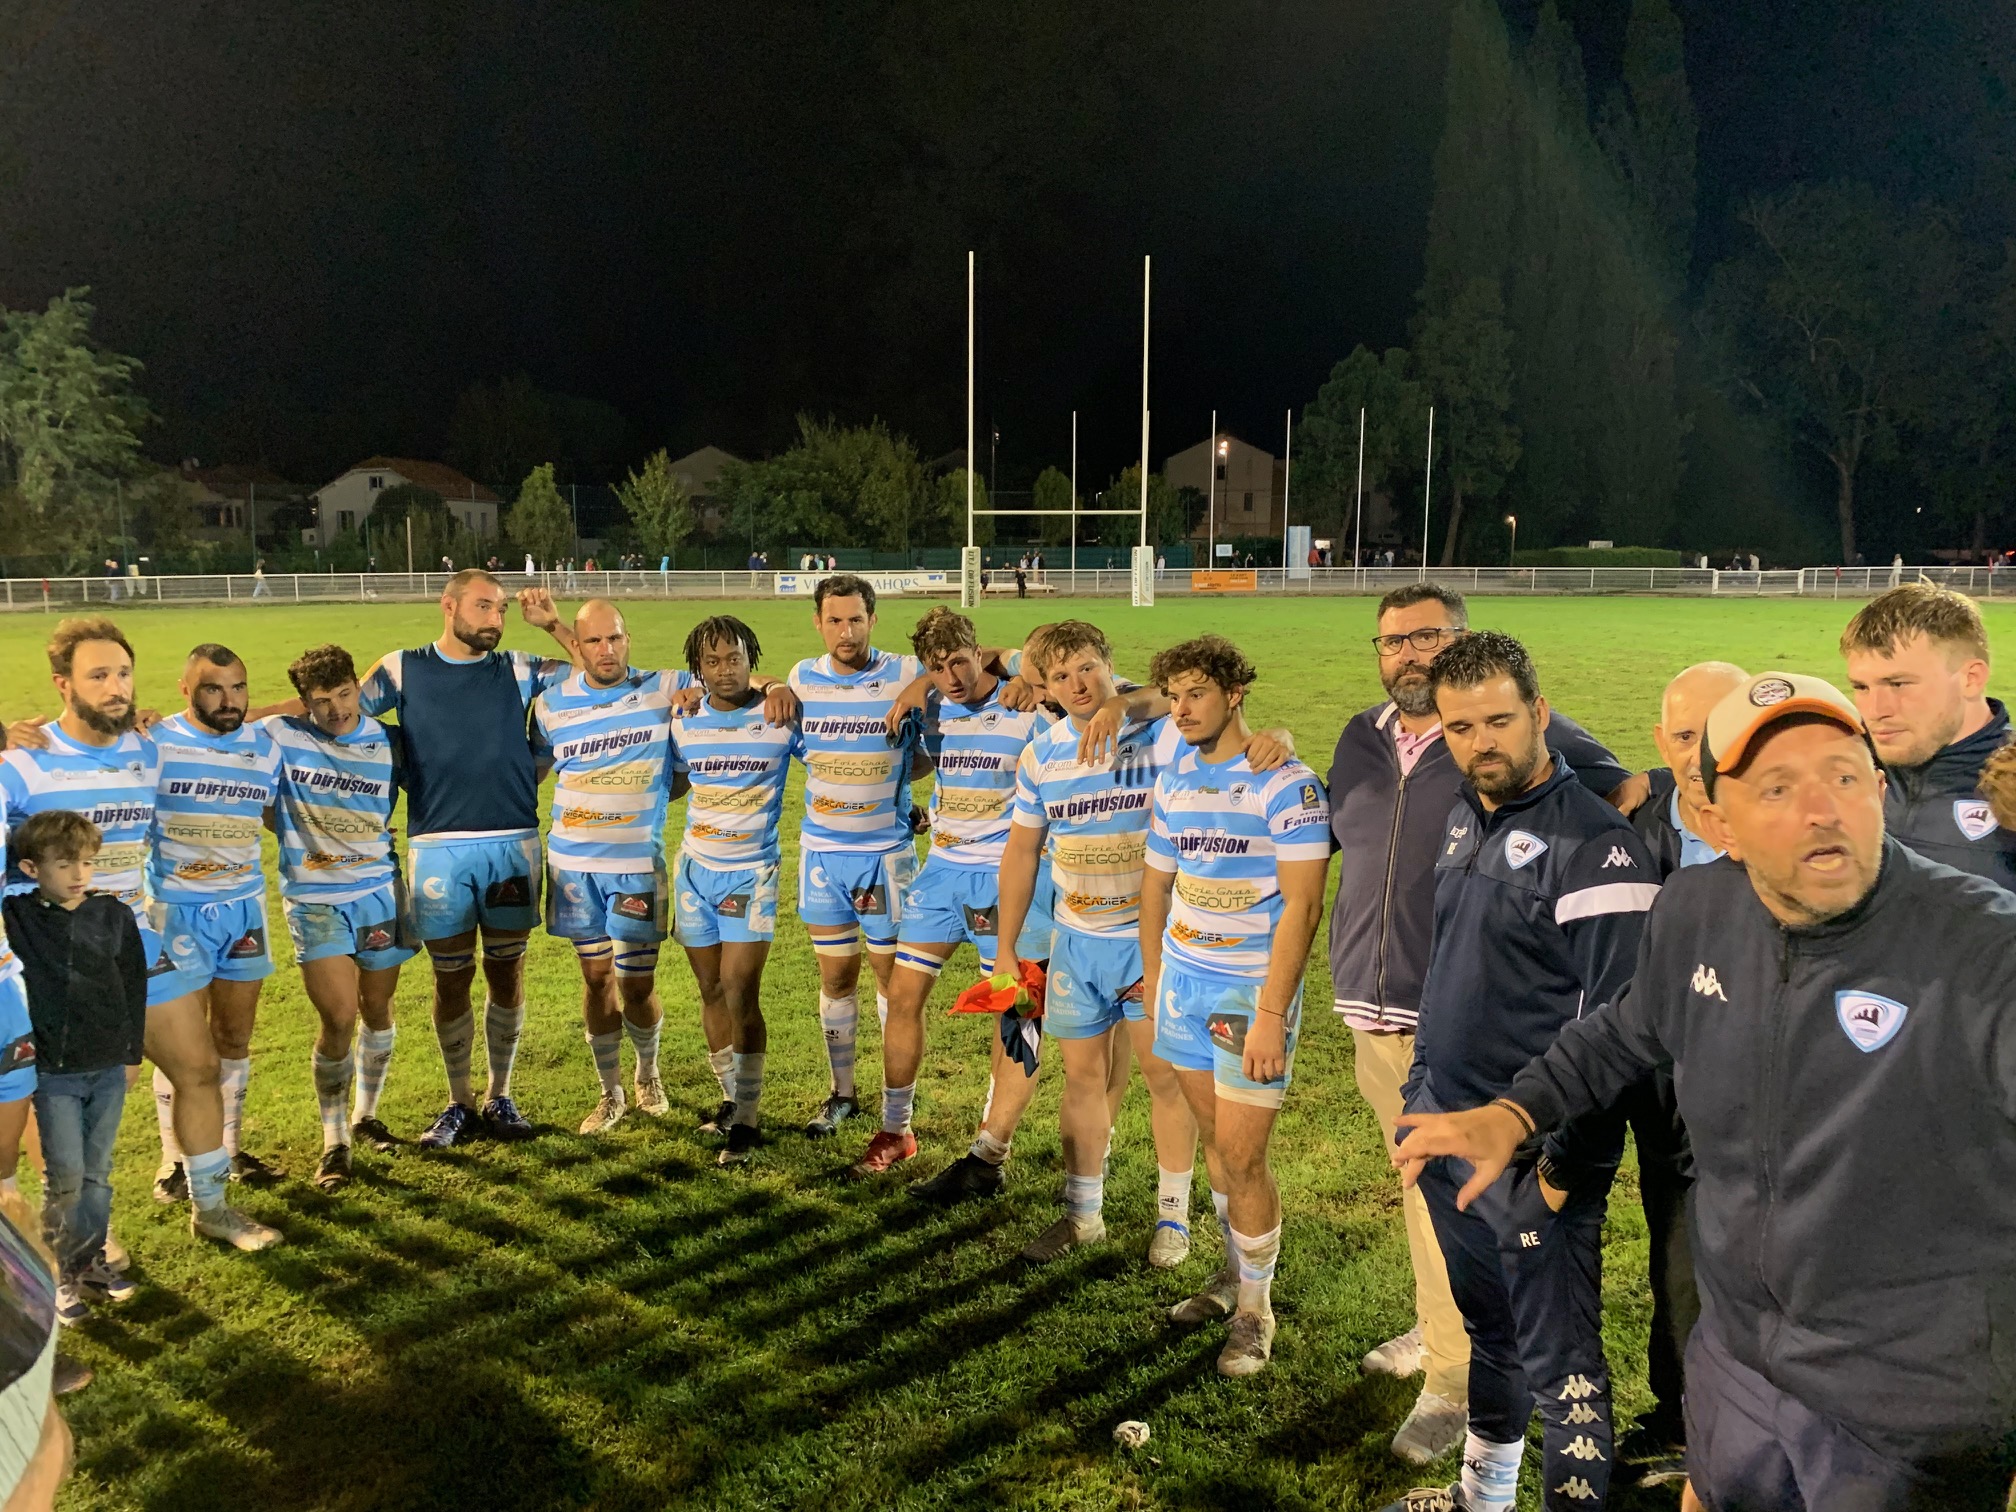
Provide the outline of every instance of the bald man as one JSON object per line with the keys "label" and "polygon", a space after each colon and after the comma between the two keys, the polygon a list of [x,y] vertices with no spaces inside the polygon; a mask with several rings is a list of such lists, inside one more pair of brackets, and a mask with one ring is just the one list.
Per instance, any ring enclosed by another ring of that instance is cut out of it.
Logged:
{"label": "bald man", "polygon": [[687,778],[672,756],[669,719],[675,693],[692,682],[686,672],[641,671],[630,666],[630,644],[622,612],[606,599],[584,602],[574,618],[577,668],[536,698],[532,716],[535,758],[541,775],[550,768],[556,775],[548,840],[547,931],[572,942],[582,971],[584,1028],[600,1085],[599,1099],[579,1127],[585,1135],[613,1130],[628,1109],[621,1076],[623,1038],[633,1044],[636,1107],[654,1117],[668,1111],[657,1062],[662,1010],[654,984],[659,949],[668,932],[668,890],[662,838],[668,803],[686,791]]}
{"label": "bald man", "polygon": [[[1631,1090],[1622,1102],[1639,1154],[1641,1200],[1647,1224],[1653,1313],[1648,1342],[1648,1378],[1655,1405],[1618,1444],[1619,1474],[1651,1486],[1684,1479],[1683,1362],[1686,1343],[1699,1314],[1687,1218],[1693,1168],[1684,1127],[1680,1124],[1670,1070],[1660,1070]],[[1666,687],[1652,736],[1666,767],[1651,772],[1652,795],[1630,818],[1650,852],[1662,882],[1677,870],[1717,860],[1722,853],[1706,839],[1701,807],[1707,800],[1700,770],[1701,741],[1709,714],[1728,693],[1746,682],[1748,674],[1733,664],[1713,660],[1684,668]]]}

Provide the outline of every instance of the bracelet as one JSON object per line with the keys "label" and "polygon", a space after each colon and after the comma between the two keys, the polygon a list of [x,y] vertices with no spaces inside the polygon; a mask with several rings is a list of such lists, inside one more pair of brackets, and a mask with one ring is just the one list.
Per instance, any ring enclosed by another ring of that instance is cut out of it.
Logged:
{"label": "bracelet", "polygon": [[1503,1108],[1510,1112],[1523,1124],[1528,1138],[1537,1132],[1535,1123],[1531,1117],[1522,1107],[1508,1099],[1502,1097],[1493,1100],[1488,1106]]}
{"label": "bracelet", "polygon": [[1285,1021],[1286,1016],[1285,1011],[1280,1011],[1263,1007],[1256,1004],[1256,1011],[1261,1012]]}

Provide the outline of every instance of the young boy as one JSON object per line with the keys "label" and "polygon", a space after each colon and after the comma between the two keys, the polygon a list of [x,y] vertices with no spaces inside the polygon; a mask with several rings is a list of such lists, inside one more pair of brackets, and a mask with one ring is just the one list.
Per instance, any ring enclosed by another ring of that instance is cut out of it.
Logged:
{"label": "young boy", "polygon": [[127,1067],[140,1064],[145,1026],[147,961],[132,911],[114,896],[90,891],[102,835],[96,826],[76,811],[50,810],[33,815],[10,834],[12,857],[37,889],[5,899],[5,926],[24,967],[33,1033],[34,1105],[45,1160],[44,1228],[60,1266],[56,1314],[67,1325],[86,1316],[86,1299],[125,1302],[138,1289],[130,1279],[106,1266],[103,1253],[110,1213],[113,1148],[127,1092]]}

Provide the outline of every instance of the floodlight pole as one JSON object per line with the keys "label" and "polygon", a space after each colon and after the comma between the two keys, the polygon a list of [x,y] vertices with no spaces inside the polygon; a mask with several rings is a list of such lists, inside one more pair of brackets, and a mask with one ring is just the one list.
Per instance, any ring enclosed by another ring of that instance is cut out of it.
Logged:
{"label": "floodlight pole", "polygon": [[1073,576],[1073,586],[1075,591],[1076,555],[1076,523],[1078,503],[1077,479],[1078,429],[1078,415],[1074,408],[1071,419],[1071,521],[1070,570]]}
{"label": "floodlight pole", "polygon": [[1419,580],[1425,582],[1427,574],[1427,557],[1429,548],[1430,506],[1432,499],[1432,477],[1434,408],[1431,403],[1428,414],[1428,439],[1427,456],[1424,480],[1424,509],[1423,542],[1419,574]]}
{"label": "floodlight pole", "polygon": [[975,543],[975,462],[974,449],[975,391],[976,254],[969,248],[968,261],[968,310],[966,356],[966,384],[967,388],[965,457],[966,463],[966,544],[961,553],[961,606],[970,609],[978,605],[981,580],[980,553]]}
{"label": "floodlight pole", "polygon": [[1353,567],[1355,571],[1361,568],[1363,481],[1366,428],[1366,409],[1361,405],[1361,421],[1358,454],[1356,507],[1354,518],[1354,538]]}
{"label": "floodlight pole", "polygon": [[1214,408],[1211,413],[1211,431],[1207,446],[1207,462],[1209,470],[1207,476],[1207,571],[1215,566],[1215,488],[1218,459],[1216,428],[1216,413]]}
{"label": "floodlight pole", "polygon": [[1286,590],[1289,565],[1289,507],[1292,472],[1292,431],[1293,411],[1291,406],[1286,413],[1286,425],[1284,445],[1283,537],[1282,576],[1282,588]]}
{"label": "floodlight pole", "polygon": [[1132,552],[1131,601],[1134,607],[1153,607],[1156,587],[1153,552],[1148,543],[1148,489],[1150,441],[1149,370],[1152,256],[1143,254],[1143,321],[1140,461],[1139,466],[1139,543]]}

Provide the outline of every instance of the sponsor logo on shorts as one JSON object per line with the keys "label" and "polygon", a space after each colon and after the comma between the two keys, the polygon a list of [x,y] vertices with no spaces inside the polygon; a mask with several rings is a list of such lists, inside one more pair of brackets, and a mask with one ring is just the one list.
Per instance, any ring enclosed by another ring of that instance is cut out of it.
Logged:
{"label": "sponsor logo on shorts", "polygon": [[32,1034],[22,1036],[7,1044],[0,1051],[0,1074],[10,1073],[35,1064],[36,1056],[34,1041]]}
{"label": "sponsor logo on shorts", "polygon": [[226,958],[234,960],[262,958],[267,952],[266,931],[262,928],[255,928],[233,942],[226,952]]}
{"label": "sponsor logo on shorts", "polygon": [[358,933],[358,948],[362,951],[381,951],[393,948],[396,942],[395,934],[390,924],[376,924],[363,927]]}
{"label": "sponsor logo on shorts", "polygon": [[750,893],[743,892],[729,895],[721,899],[716,908],[716,913],[722,918],[747,918],[750,908]]}
{"label": "sponsor logo on shorts", "polygon": [[626,894],[615,897],[610,909],[614,914],[631,919],[648,919],[652,916],[653,900],[650,896],[638,894]]}
{"label": "sponsor logo on shorts", "polygon": [[1245,1016],[1212,1011],[1207,1017],[1207,1026],[1209,1037],[1214,1046],[1242,1057],[1249,1022]]}
{"label": "sponsor logo on shorts", "polygon": [[887,913],[887,892],[884,886],[879,884],[867,887],[851,889],[850,900],[855,913],[865,915],[881,915]]}
{"label": "sponsor logo on shorts", "polygon": [[532,891],[529,878],[522,876],[512,876],[491,884],[485,889],[484,904],[491,908],[530,907],[532,898]]}
{"label": "sponsor logo on shorts", "polygon": [[978,908],[962,905],[962,910],[967,928],[971,933],[990,935],[998,933],[998,911],[997,907]]}

